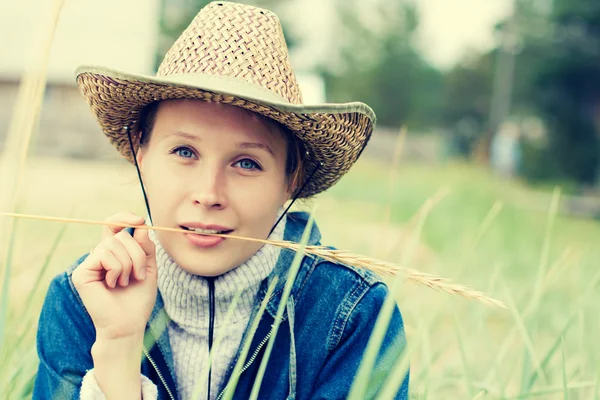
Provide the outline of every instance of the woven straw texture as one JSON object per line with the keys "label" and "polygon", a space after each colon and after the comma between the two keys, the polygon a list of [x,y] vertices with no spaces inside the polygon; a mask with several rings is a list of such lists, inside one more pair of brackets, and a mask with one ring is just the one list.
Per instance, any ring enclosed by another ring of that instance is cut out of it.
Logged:
{"label": "woven straw texture", "polygon": [[[112,71],[83,67],[78,70],[77,82],[106,135],[124,157],[133,162],[128,140],[127,130],[131,132],[136,152],[140,134],[138,116],[143,108],[152,102],[170,99],[192,98],[238,106],[271,118],[286,126],[302,140],[306,149],[305,172],[306,177],[319,165],[317,172],[300,197],[309,197],[325,190],[338,181],[356,161],[371,135],[374,123],[374,115],[371,109],[363,103],[334,104],[303,106],[300,90],[289,60],[287,48],[280,23],[276,15],[266,10],[236,3],[214,2],[204,7],[167,53],[157,72],[157,80]],[[195,76],[223,77],[239,83],[239,87],[252,86],[252,95],[244,96],[243,89],[237,96],[188,84],[177,84],[178,78],[185,78],[185,83]],[[256,100],[256,92],[269,92],[268,98]]]}

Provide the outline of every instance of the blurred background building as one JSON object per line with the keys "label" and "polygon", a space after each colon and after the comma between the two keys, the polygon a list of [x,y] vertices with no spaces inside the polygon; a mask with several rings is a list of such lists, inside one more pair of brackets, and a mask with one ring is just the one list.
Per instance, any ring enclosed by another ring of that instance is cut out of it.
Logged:
{"label": "blurred background building", "polygon": [[[532,181],[568,182],[574,188],[588,191],[596,188],[600,169],[600,3],[583,0],[497,0],[491,3],[474,0],[257,0],[245,2],[267,8],[281,16],[292,58],[306,102],[341,102],[359,100],[372,105],[378,116],[377,131],[366,153],[390,158],[395,138],[404,124],[409,132],[402,159],[437,163],[459,158],[497,168],[499,154],[519,154],[509,174]],[[48,71],[49,81],[37,140],[36,153],[64,156],[118,158],[99,132],[74,84],[73,72],[78,64],[99,64],[152,75],[166,51],[207,0],[106,0],[101,4],[87,0],[67,0],[62,13]],[[0,4],[0,52],[0,138],[6,133],[21,73],[35,47],[35,39],[51,2],[39,0],[25,0]],[[511,138],[512,153],[500,151],[507,138]],[[502,136],[508,121],[512,135]]]}
{"label": "blurred background building", "polygon": [[[79,92],[75,83],[75,69],[82,64],[97,64],[142,73],[153,73],[158,36],[159,0],[130,1],[114,0],[105,0],[101,3],[89,0],[67,0],[64,4],[52,47],[48,70],[48,80],[35,147],[36,154],[72,157],[101,157],[112,154],[112,148],[102,136],[87,104]],[[20,80],[25,68],[30,65],[36,51],[40,51],[40,30],[48,21],[53,1],[25,0],[16,2],[3,2],[0,6],[0,51],[2,55],[0,62],[0,141],[6,134],[12,114]]]}

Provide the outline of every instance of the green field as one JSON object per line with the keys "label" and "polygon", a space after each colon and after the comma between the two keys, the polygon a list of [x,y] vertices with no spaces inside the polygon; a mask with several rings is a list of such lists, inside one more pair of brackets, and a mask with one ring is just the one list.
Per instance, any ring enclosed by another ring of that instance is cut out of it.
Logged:
{"label": "green field", "polygon": [[[364,159],[330,192],[300,206],[308,210],[316,203],[316,216],[326,244],[396,262],[407,261],[407,266],[446,277],[485,292],[507,303],[511,310],[496,309],[461,297],[440,293],[405,281],[396,295],[404,317],[408,339],[413,351],[411,358],[411,397],[417,399],[492,399],[515,398],[550,399],[599,399],[600,363],[600,292],[597,288],[600,277],[600,223],[550,214],[552,192],[540,194],[520,183],[498,180],[484,170],[464,165],[416,166],[403,164],[396,173],[391,191],[388,167]],[[64,223],[19,220],[13,246],[12,271],[10,279],[9,314],[0,355],[0,388],[9,388],[2,398],[19,398],[22,390],[26,393],[37,363],[34,343],[37,317],[49,280],[97,243],[100,233],[99,227],[69,224],[58,246],[53,244]],[[29,162],[26,196],[20,207],[20,212],[101,220],[123,209],[143,213],[143,204],[133,168],[123,163],[70,161],[40,159]],[[430,197],[435,200],[429,215],[417,212]],[[422,233],[417,237],[420,217],[425,217]],[[49,254],[50,258],[44,271],[44,263]]]}

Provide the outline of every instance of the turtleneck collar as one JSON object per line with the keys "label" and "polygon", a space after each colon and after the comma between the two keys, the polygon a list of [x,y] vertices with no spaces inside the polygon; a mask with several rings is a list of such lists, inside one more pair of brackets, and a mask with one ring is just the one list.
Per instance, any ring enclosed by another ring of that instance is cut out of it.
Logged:
{"label": "turtleneck collar", "polygon": [[[173,322],[180,328],[191,334],[206,335],[209,323],[209,279],[214,279],[215,311],[215,330],[219,329],[223,322],[224,317],[234,297],[240,292],[241,296],[229,322],[233,324],[237,322],[246,321],[252,310],[261,283],[273,270],[280,255],[280,248],[269,244],[264,245],[251,257],[247,261],[225,274],[212,278],[207,278],[192,274],[184,270],[175,262],[161,245],[151,229],[150,239],[155,243],[158,272],[158,287],[163,299],[165,310]],[[269,236],[269,240],[282,240],[287,218],[284,217]]]}

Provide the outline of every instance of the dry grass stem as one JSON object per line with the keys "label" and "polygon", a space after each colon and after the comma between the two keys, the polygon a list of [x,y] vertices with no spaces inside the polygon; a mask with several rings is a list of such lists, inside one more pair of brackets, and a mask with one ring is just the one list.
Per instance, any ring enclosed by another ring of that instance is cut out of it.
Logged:
{"label": "dry grass stem", "polygon": [[396,139],[392,162],[390,168],[389,180],[388,184],[389,196],[386,206],[384,214],[384,219],[386,226],[390,224],[391,220],[391,213],[393,196],[395,187],[395,183],[397,179],[397,172],[399,168],[400,160],[405,141],[407,134],[407,127],[403,125]]}
{"label": "dry grass stem", "polygon": [[[409,268],[403,267],[393,263],[364,256],[340,250],[335,250],[322,246],[307,246],[305,250],[307,254],[320,257],[331,262],[345,264],[365,269],[384,276],[392,276],[400,272],[405,274],[406,279],[413,282],[447,294],[458,295],[468,299],[475,300],[487,304],[503,308],[507,307],[500,301],[492,298],[479,291],[474,290],[441,277]],[[137,229],[150,229],[160,231],[183,233],[189,233],[189,231],[182,229],[143,225],[134,225],[102,221],[97,221],[81,219],[52,217],[35,215],[10,213],[0,213],[0,216],[70,223],[78,223],[92,225],[124,227],[131,227]],[[216,236],[268,244],[295,251],[299,250],[299,244],[293,242],[266,240],[233,235],[211,234],[205,234],[209,236]]]}
{"label": "dry grass stem", "polygon": [[450,187],[446,186],[442,186],[430,197],[429,197],[417,211],[404,225],[404,228],[410,231],[414,230],[414,226],[424,213],[428,213],[430,209],[431,209],[435,206],[451,193]]}
{"label": "dry grass stem", "polygon": [[[407,130],[406,125],[402,126],[398,135],[397,135],[392,162],[390,168],[388,187],[388,199],[384,210],[383,225],[383,230],[388,231],[391,225],[392,211],[392,206],[394,195],[395,183],[397,179],[397,172],[399,168],[400,159],[407,134]],[[383,240],[380,244],[377,254],[381,254],[385,257],[389,256],[390,250],[385,250],[385,243]]]}
{"label": "dry grass stem", "polygon": [[[64,0],[55,0],[47,21],[47,25],[40,28],[38,34],[39,44],[33,53],[35,55],[32,61],[28,63],[18,90],[16,102],[5,140],[4,150],[0,158],[0,209],[16,211],[18,202],[21,200],[22,188],[25,181],[24,176],[27,154],[40,114],[46,82],[46,72],[52,43],[64,2]],[[0,258],[9,257],[9,238],[13,235],[14,225],[11,220],[6,226],[0,222]],[[9,263],[7,259],[3,274],[5,279],[8,283],[9,269]]]}

